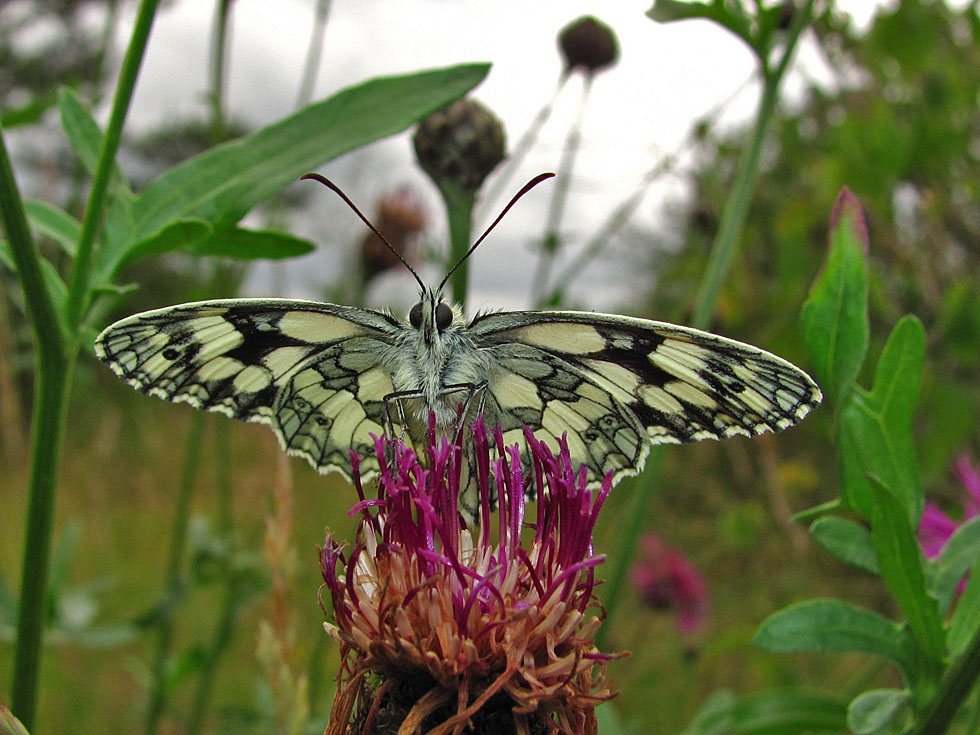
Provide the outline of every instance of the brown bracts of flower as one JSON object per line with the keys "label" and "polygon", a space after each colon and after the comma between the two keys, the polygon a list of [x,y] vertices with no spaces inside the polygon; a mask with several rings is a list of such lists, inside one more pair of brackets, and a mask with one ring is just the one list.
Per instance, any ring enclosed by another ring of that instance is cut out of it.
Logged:
{"label": "brown bracts of flower", "polygon": [[[342,664],[328,734],[381,733],[448,735],[462,733],[595,734],[595,706],[615,696],[604,683],[604,663],[615,656],[598,652],[593,640],[603,615],[594,594],[596,567],[603,559],[593,554],[592,535],[598,512],[611,486],[608,480],[598,492],[585,488],[585,473],[573,468],[564,445],[557,456],[528,432],[533,468],[525,479],[516,447],[505,448],[499,431],[494,434],[497,458],[493,459],[487,433],[479,421],[473,429],[482,509],[477,533],[467,529],[457,513],[462,447],[431,437],[426,464],[401,443],[378,439],[375,447],[382,467],[376,497],[368,499],[357,482],[361,501],[350,512],[363,516],[358,536],[350,552],[328,535],[320,556],[324,581],[332,602],[335,624],[325,626],[341,645]],[[525,523],[526,483],[533,484],[538,500],[534,522]],[[493,491],[499,499],[499,509],[491,516]]]}

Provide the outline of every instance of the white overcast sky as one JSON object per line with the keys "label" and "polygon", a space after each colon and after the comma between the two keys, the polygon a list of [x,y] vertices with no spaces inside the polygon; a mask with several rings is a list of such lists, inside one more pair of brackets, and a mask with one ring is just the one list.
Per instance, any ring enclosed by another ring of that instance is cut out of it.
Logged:
{"label": "white overcast sky", "polygon": [[[612,209],[635,191],[645,173],[682,144],[693,122],[742,89],[726,108],[722,122],[736,125],[752,116],[758,88],[744,85],[753,72],[753,59],[738,40],[704,20],[661,25],[644,17],[650,2],[549,2],[497,0],[333,0],[314,98],[320,98],[368,78],[474,61],[492,61],[490,76],[473,94],[500,117],[513,144],[553,92],[562,66],[555,42],[558,29],[581,15],[592,14],[615,29],[622,54],[617,67],[598,76],[585,115],[583,137],[562,229],[572,250],[595,232]],[[226,100],[232,115],[257,127],[294,111],[316,0],[237,0],[233,4]],[[135,130],[181,114],[202,113],[207,82],[207,54],[215,2],[179,0],[158,13],[129,122]],[[473,258],[471,307],[525,308],[534,259],[530,244],[542,234],[552,184],[544,184],[519,205]],[[431,238],[445,238],[444,213],[432,186],[414,164],[408,133],[345,156],[323,170],[369,211],[377,196],[408,183],[422,192],[432,224]],[[330,202],[326,191],[318,195],[318,218],[299,232],[320,244],[317,253],[287,266],[288,293],[272,294],[268,266],[258,268],[248,287],[256,295],[311,296],[341,268],[361,230],[357,221]],[[557,168],[565,134],[580,102],[581,79],[568,83],[533,152],[510,179],[508,193],[536,173]],[[612,310],[630,302],[627,289],[642,286],[621,259],[595,266],[573,292],[579,303]],[[634,221],[639,228],[670,226],[660,218],[662,202],[684,195],[683,182],[675,177],[652,186]],[[791,94],[807,79],[829,78],[812,46],[804,42],[786,90]],[[405,303],[415,293],[412,279],[394,276],[373,300]],[[842,6],[860,22],[867,22],[876,4],[870,0],[843,0]],[[427,280],[438,280],[442,274],[426,273]]]}

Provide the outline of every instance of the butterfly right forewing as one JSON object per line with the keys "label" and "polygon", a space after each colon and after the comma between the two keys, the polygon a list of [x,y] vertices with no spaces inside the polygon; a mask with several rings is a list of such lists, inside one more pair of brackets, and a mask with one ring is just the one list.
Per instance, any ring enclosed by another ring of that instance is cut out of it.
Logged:
{"label": "butterfly right forewing", "polygon": [[[372,434],[384,433],[384,397],[394,391],[389,372],[381,366],[382,357],[398,339],[399,323],[382,312],[315,302],[271,299],[267,300],[222,300],[186,304],[135,315],[110,326],[96,341],[96,354],[126,381],[142,392],[242,419],[271,425],[287,452],[304,457],[320,471],[338,470],[350,478],[350,448],[365,456],[373,456]],[[369,463],[363,467],[368,478],[374,469]]]}

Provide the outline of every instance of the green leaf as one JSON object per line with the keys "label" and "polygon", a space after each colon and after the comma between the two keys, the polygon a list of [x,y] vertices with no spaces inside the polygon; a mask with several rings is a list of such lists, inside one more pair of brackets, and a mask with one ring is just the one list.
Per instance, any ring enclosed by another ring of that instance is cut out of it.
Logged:
{"label": "green leaf", "polygon": [[737,702],[736,696],[728,690],[719,690],[710,695],[695,715],[688,728],[684,731],[683,735],[716,735],[730,731],[731,712]]}
{"label": "green leaf", "polygon": [[917,526],[924,503],[919,477],[912,431],[912,426],[922,374],[925,348],[925,334],[920,322],[914,316],[906,316],[899,321],[890,335],[877,364],[873,391],[869,393],[857,387],[849,393],[839,420],[838,447],[845,504],[868,517],[872,505],[871,488],[868,481],[869,474],[878,477],[901,502],[910,522]]}
{"label": "green leaf", "polygon": [[379,78],[341,91],[328,99],[309,106],[242,139],[217,146],[177,166],[158,178],[138,197],[134,207],[135,232],[131,233],[131,242],[143,241],[177,219],[200,219],[210,223],[216,231],[231,228],[249,210],[307,172],[351,150],[402,131],[424,116],[463,95],[484,78],[490,67],[485,64],[472,64],[396,77]]}
{"label": "green leaf", "polygon": [[947,610],[960,581],[975,564],[980,552],[980,517],[976,517],[959,526],[943,547],[938,560],[939,566],[933,593],[939,603],[941,610]]}
{"label": "green leaf", "polygon": [[942,665],[945,648],[945,633],[935,600],[927,593],[923,568],[924,559],[903,504],[896,497],[878,478],[871,477],[873,501],[871,516],[871,530],[882,578],[906,617],[908,626],[925,660],[924,670],[937,671]]}
{"label": "green leaf", "polygon": [[[94,176],[97,168],[103,136],[102,131],[74,90],[63,88],[58,92],[58,104],[62,125],[70,145],[84,168],[90,176]],[[132,192],[120,169],[114,163],[110,181],[111,192],[131,197]]]}
{"label": "green leaf", "polygon": [[798,735],[803,732],[809,735],[838,735],[846,728],[846,704],[836,698],[820,693],[797,690],[771,690],[752,694],[736,700],[724,715],[727,725],[723,730],[710,728],[700,731],[706,733],[738,733],[742,735]]}
{"label": "green leaf", "polygon": [[910,697],[908,691],[893,689],[868,690],[857,697],[848,705],[847,720],[848,726],[855,735],[871,735],[880,731],[894,721],[901,710],[910,704]]}
{"label": "green leaf", "polygon": [[19,126],[34,124],[40,121],[47,110],[54,106],[57,96],[52,92],[40,94],[27,103],[17,108],[7,109],[0,112],[0,127],[8,131]]}
{"label": "green leaf", "polygon": [[836,402],[840,401],[853,384],[864,361],[869,339],[868,300],[868,264],[869,242],[865,220],[856,197],[845,187],[838,198],[831,216],[829,248],[825,264],[814,283],[802,311],[803,332],[815,375],[827,395]]}
{"label": "green leaf", "polygon": [[884,656],[897,664],[909,675],[914,671],[914,644],[905,628],[877,613],[846,602],[830,599],[814,599],[792,605],[773,614],[763,622],[754,637],[755,644],[766,650],[776,652],[799,652],[803,651],[832,652],[860,651]]}
{"label": "green leaf", "polygon": [[295,257],[311,253],[316,246],[308,240],[279,232],[251,230],[240,228],[233,228],[225,231],[216,232],[205,238],[189,245],[186,250],[194,255],[207,256],[222,256],[245,260],[262,259],[282,259]]}
{"label": "green leaf", "polygon": [[740,3],[728,3],[721,0],[714,0],[710,3],[694,2],[682,2],[678,0],[655,0],[654,4],[645,14],[655,22],[668,23],[690,19],[707,19],[717,23],[744,40],[750,47],[755,48],[750,22]]}
{"label": "green leaf", "polygon": [[970,576],[965,589],[957,604],[951,622],[948,637],[948,647],[952,656],[958,656],[964,651],[970,642],[980,631],[980,551],[975,551],[975,561],[970,571]]}
{"label": "green leaf", "polygon": [[0,238],[0,262],[12,272],[16,273],[17,271],[16,264],[9,242],[2,238]]}
{"label": "green leaf", "polygon": [[42,256],[40,259],[40,264],[43,278],[53,304],[59,314],[62,312],[67,295],[67,287],[57,270],[51,262]]}
{"label": "green leaf", "polygon": [[858,522],[834,516],[825,516],[816,520],[810,527],[810,532],[814,539],[826,550],[841,561],[874,574],[879,574],[879,570],[870,531]]}
{"label": "green leaf", "polygon": [[78,239],[81,229],[81,223],[69,214],[55,205],[40,200],[26,200],[24,204],[30,222],[35,233],[53,239],[69,255],[74,257]]}
{"label": "green leaf", "polygon": [[201,220],[189,219],[172,222],[154,236],[139,243],[127,250],[124,257],[119,264],[119,268],[139,260],[151,256],[191,247],[195,242],[211,234],[212,229],[208,223]]}

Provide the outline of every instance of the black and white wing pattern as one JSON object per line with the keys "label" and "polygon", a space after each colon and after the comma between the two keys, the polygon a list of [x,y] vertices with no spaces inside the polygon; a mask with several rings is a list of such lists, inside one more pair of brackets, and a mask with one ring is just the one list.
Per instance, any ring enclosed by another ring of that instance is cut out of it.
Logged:
{"label": "black and white wing pattern", "polygon": [[141,313],[119,321],[104,331],[95,342],[96,353],[113,371],[141,392],[241,419],[271,425],[287,453],[302,456],[321,472],[335,468],[351,478],[350,448],[365,457],[363,468],[366,478],[376,469],[371,433],[380,436],[385,430],[385,397],[393,392],[391,373],[380,366],[381,357],[397,342],[399,323],[385,313],[324,303],[273,299],[202,301]]}
{"label": "black and white wing pattern", "polygon": [[681,443],[782,430],[800,421],[822,398],[819,388],[806,373],[785,360],[750,345],[691,328],[623,316],[578,312],[516,312],[479,315],[468,324],[468,333],[490,356],[489,363],[495,366],[488,377],[485,407],[489,425],[502,424],[506,441],[522,442],[523,425],[533,427],[535,436],[555,446],[557,437],[566,436],[573,464],[584,463],[594,484],[611,471],[615,480],[642,470],[651,443]]}

